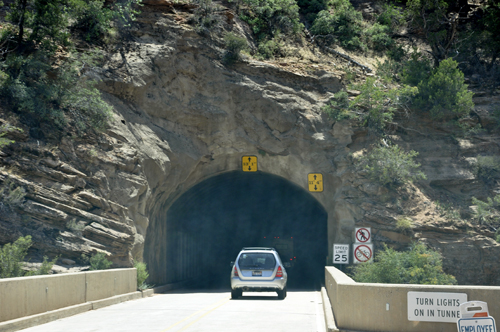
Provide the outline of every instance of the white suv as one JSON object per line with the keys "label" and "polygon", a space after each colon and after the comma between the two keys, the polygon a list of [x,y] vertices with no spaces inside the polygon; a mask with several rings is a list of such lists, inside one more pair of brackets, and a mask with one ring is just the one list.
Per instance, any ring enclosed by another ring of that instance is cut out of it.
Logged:
{"label": "white suv", "polygon": [[279,299],[284,299],[286,296],[287,273],[277,251],[273,248],[255,247],[242,249],[236,258],[236,262],[232,263],[231,280],[231,296],[234,300],[241,296],[243,291],[257,292],[268,291],[276,291]]}

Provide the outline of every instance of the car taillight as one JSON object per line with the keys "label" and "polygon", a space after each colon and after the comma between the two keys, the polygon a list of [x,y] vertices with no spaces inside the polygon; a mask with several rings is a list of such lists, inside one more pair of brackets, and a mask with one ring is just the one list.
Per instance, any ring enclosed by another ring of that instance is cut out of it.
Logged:
{"label": "car taillight", "polygon": [[238,272],[236,266],[234,268],[234,275],[235,277],[239,277]]}
{"label": "car taillight", "polygon": [[283,277],[283,272],[281,266],[279,266],[277,271],[276,273],[276,277]]}

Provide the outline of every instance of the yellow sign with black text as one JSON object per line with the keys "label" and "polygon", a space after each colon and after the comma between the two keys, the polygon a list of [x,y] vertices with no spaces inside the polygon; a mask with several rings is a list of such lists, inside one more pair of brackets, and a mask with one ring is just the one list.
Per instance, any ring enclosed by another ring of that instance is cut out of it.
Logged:
{"label": "yellow sign with black text", "polygon": [[258,167],[257,164],[257,157],[255,156],[243,156],[242,159],[242,170],[246,172],[256,172]]}
{"label": "yellow sign with black text", "polygon": [[308,175],[308,183],[309,191],[312,192],[322,192],[323,190],[323,177],[321,173],[311,173],[309,174]]}

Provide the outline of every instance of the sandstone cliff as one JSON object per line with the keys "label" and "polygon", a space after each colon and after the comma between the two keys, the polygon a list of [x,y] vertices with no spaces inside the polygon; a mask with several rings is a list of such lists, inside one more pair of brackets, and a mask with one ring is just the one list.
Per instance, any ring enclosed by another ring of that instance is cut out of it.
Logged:
{"label": "sandstone cliff", "polygon": [[[0,225],[0,243],[11,242],[21,235],[32,235],[35,249],[45,253],[78,260],[82,254],[102,251],[108,254],[117,267],[132,265],[132,259],[146,259],[153,275],[160,274],[164,253],[153,254],[154,248],[163,248],[165,214],[174,201],[195,184],[215,174],[240,169],[240,157],[245,154],[259,155],[259,169],[277,175],[306,188],[306,173],[317,172],[325,174],[325,192],[316,197],[328,213],[328,235],[330,242],[349,242],[356,225],[372,226],[377,247],[385,243],[401,248],[418,239],[423,240],[443,254],[445,270],[455,275],[461,284],[500,284],[499,244],[494,240],[495,228],[452,220],[436,207],[437,201],[467,205],[471,196],[484,198],[492,196],[497,188],[495,182],[487,186],[470,169],[478,154],[499,155],[499,141],[489,115],[500,103],[498,94],[475,98],[477,119],[489,132],[472,137],[458,138],[445,126],[438,126],[423,119],[408,118],[393,129],[391,139],[403,147],[419,152],[418,160],[427,175],[427,180],[394,193],[371,182],[354,167],[353,156],[366,150],[375,140],[362,128],[353,127],[349,122],[333,123],[320,108],[347,83],[336,66],[345,60],[313,50],[307,55],[285,63],[262,62],[249,59],[228,66],[221,62],[224,52],[221,37],[200,35],[187,23],[193,9],[163,1],[148,1],[128,38],[108,51],[109,56],[105,66],[87,73],[99,79],[105,98],[114,107],[115,115],[108,131],[79,137],[69,136],[54,140],[47,131],[35,139],[28,131],[12,136],[16,143],[4,149],[1,159],[0,182],[12,191],[19,187],[26,193],[17,201],[1,206]],[[227,19],[223,28],[245,34],[247,29],[228,9],[223,14]],[[402,215],[413,220],[412,229],[397,229],[395,223]],[[361,80],[365,74],[360,70],[357,75]]]}

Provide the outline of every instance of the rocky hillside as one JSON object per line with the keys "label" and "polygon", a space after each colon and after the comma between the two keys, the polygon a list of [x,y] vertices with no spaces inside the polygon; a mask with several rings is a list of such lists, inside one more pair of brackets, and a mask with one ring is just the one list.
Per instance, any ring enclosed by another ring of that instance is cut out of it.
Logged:
{"label": "rocky hillside", "polygon": [[[93,68],[85,74],[100,80],[99,87],[115,112],[109,130],[77,136],[70,129],[61,137],[47,129],[31,133],[5,106],[0,111],[0,121],[21,127],[25,131],[9,133],[7,137],[16,141],[1,151],[0,184],[3,188],[0,209],[0,243],[11,242],[20,236],[30,234],[33,239],[33,254],[57,255],[79,262],[81,255],[102,251],[109,255],[116,267],[130,266],[133,259],[145,259],[154,273],[162,257],[153,257],[152,251],[162,240],[161,221],[172,202],[193,185],[212,175],[239,168],[239,159],[244,153],[260,154],[264,170],[300,184],[304,170],[314,169],[326,175],[325,185],[332,187],[319,199],[329,214],[329,238],[348,241],[357,225],[373,227],[375,245],[380,248],[384,242],[401,250],[413,241],[422,240],[443,254],[445,271],[454,275],[461,284],[500,285],[499,244],[495,241],[496,225],[482,224],[473,220],[471,197],[487,200],[498,193],[497,174],[485,181],[474,171],[478,156],[499,156],[498,128],[492,114],[500,107],[500,92],[473,85],[476,106],[472,122],[481,124],[485,131],[465,136],[450,125],[436,123],[419,115],[398,119],[391,130],[390,140],[408,150],[415,150],[427,179],[395,191],[374,183],[355,167],[355,157],[366,152],[376,140],[366,129],[348,121],[334,122],[321,109],[336,92],[347,88],[346,67],[360,82],[374,73],[373,61],[354,54],[348,55],[366,68],[355,65],[348,59],[310,44],[298,45],[288,58],[264,62],[246,56],[241,62],[224,64],[224,44],[220,34],[204,35],[196,32],[190,22],[195,7],[163,1],[146,1],[141,14],[130,30],[130,34],[117,45],[107,45],[107,63],[101,68]],[[223,28],[247,36],[251,47],[252,42],[248,27],[240,21],[228,7],[222,7]],[[397,222],[403,219],[410,220],[405,228]]]}

